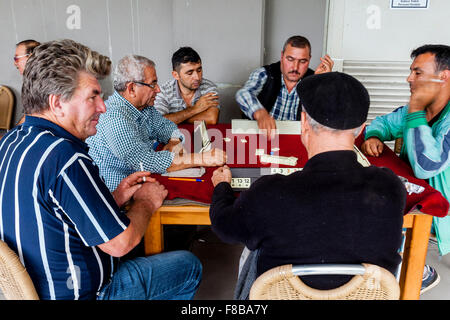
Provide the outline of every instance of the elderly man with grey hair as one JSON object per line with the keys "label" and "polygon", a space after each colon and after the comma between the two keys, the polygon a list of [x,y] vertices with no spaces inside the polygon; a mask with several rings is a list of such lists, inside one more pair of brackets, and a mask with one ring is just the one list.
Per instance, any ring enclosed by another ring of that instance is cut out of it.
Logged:
{"label": "elderly man with grey hair", "polygon": [[[90,147],[89,153],[98,165],[108,187],[113,190],[124,177],[136,171],[144,170],[156,173],[163,173],[198,166],[215,166],[222,165],[225,161],[225,151],[212,149],[198,157],[194,154],[186,153],[182,145],[184,137],[173,122],[163,117],[153,106],[156,95],[160,90],[158,83],[154,62],[142,56],[134,55],[127,55],[119,61],[114,72],[114,87],[115,91],[105,103],[108,111],[100,116],[96,135],[86,140]],[[161,143],[165,145],[161,151],[156,151],[156,147]]]}

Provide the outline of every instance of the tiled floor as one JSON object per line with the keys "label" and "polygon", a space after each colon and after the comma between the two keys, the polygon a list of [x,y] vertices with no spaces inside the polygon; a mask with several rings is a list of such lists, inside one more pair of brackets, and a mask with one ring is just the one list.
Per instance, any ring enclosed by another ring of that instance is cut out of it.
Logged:
{"label": "tiled floor", "polygon": [[[243,246],[239,244],[232,245],[221,242],[208,227],[205,227],[201,240],[196,240],[192,247],[192,252],[203,262],[203,279],[199,289],[194,299],[197,300],[213,300],[232,299],[234,287],[236,282],[239,259]],[[429,245],[426,263],[434,267],[439,274],[441,279],[438,285],[421,295],[420,300],[450,300],[450,254],[439,258],[437,245],[430,242]]]}

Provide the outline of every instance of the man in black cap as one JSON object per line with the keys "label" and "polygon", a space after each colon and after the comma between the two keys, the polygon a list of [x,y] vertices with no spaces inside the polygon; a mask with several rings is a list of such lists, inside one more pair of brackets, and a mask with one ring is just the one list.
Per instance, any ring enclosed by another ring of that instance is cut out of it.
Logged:
{"label": "man in black cap", "polygon": [[[213,173],[212,181],[215,187],[210,212],[213,231],[225,242],[242,242],[249,249],[257,253],[254,263],[256,272],[241,273],[239,281],[248,290],[255,279],[270,268],[286,264],[351,263],[372,263],[385,268],[394,274],[401,259],[398,252],[400,246],[403,215],[406,199],[406,191],[398,177],[388,168],[364,167],[359,163],[353,149],[354,141],[366,119],[369,106],[369,97],[367,91],[359,81],[344,73],[332,72],[309,77],[301,82],[297,88],[303,107],[301,114],[301,140],[307,151],[309,159],[303,170],[286,176],[278,174],[261,177],[236,199],[230,185],[231,173],[228,167],[219,168]],[[340,286],[349,280],[350,276],[302,277],[306,284],[319,289],[330,289]],[[246,292],[239,298],[246,298]]]}

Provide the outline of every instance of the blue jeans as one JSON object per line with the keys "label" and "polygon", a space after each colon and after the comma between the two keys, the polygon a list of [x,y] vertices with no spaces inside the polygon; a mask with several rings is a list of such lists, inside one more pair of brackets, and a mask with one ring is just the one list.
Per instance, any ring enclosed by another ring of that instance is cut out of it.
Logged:
{"label": "blue jeans", "polygon": [[146,257],[140,257],[130,260],[124,261],[119,263],[118,269],[113,275],[109,283],[102,288],[98,296],[98,300],[188,300],[193,298],[200,284],[202,273],[202,266],[198,258],[188,251],[174,251]]}

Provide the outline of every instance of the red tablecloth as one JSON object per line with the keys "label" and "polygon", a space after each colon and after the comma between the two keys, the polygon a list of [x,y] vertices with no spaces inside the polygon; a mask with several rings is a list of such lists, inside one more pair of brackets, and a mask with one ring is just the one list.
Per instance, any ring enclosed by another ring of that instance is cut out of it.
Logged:
{"label": "red tablecloth", "polygon": [[[212,126],[208,126],[208,132],[214,147],[226,150],[228,159],[226,164],[230,167],[274,167],[274,165],[260,163],[259,158],[255,154],[255,149],[264,149],[266,154],[278,148],[280,149],[272,154],[289,157],[293,156],[298,158],[296,167],[303,167],[307,161],[307,152],[301,142],[300,135],[279,135],[277,139],[271,142],[266,141],[265,137],[261,135],[231,134],[231,124],[219,124]],[[388,167],[396,174],[405,178],[410,182],[424,187],[426,189],[421,193],[408,195],[405,214],[416,208],[424,213],[440,217],[447,215],[449,208],[449,203],[442,195],[425,181],[414,177],[411,167],[403,161],[389,148],[385,147],[381,157],[367,157],[370,163],[379,167]],[[182,198],[205,203],[210,203],[213,191],[213,186],[211,180],[212,173],[217,168],[206,168],[206,172],[201,178],[204,182],[173,181],[163,176],[154,174],[153,176],[168,189],[167,199]],[[193,132],[193,125],[179,125],[186,136]],[[192,136],[188,136],[186,146],[192,150]],[[356,139],[355,143],[359,148],[363,140],[361,136]],[[280,165],[278,167],[291,167]],[[245,139],[246,143],[240,140]]]}

